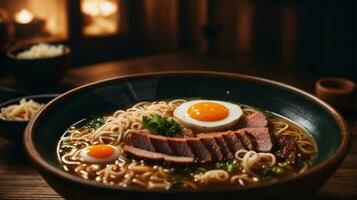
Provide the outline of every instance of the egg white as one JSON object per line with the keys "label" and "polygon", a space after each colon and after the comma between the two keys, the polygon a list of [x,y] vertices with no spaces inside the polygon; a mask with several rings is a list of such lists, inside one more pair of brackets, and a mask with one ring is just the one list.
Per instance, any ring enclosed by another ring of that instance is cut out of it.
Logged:
{"label": "egg white", "polygon": [[[220,101],[210,100],[192,100],[194,101],[189,101],[182,104],[175,109],[173,114],[175,118],[181,122],[181,123],[189,128],[195,129],[195,130],[204,132],[221,131],[226,130],[237,124],[239,120],[243,113],[241,108],[237,105],[232,103]],[[201,121],[191,118],[187,112],[190,106],[203,102],[208,102],[217,103],[224,106],[228,109],[228,113],[227,117],[221,120],[215,121]]]}
{"label": "egg white", "polygon": [[111,163],[115,161],[120,155],[120,152],[118,148],[114,146],[110,145],[107,145],[113,147],[115,150],[113,154],[109,157],[101,159],[99,158],[95,158],[88,155],[88,148],[92,146],[84,147],[86,148],[82,149],[79,155],[81,160],[84,162],[96,164],[102,164]]}

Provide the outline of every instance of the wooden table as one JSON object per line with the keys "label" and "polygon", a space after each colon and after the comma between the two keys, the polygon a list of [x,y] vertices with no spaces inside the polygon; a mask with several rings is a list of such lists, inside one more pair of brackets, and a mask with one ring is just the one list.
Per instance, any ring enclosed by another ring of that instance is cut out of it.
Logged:
{"label": "wooden table", "polygon": [[[61,91],[91,82],[122,75],[158,71],[187,70],[204,70],[221,71],[241,73],[264,77],[290,84],[310,92],[313,92],[315,78],[308,73],[295,68],[286,68],[275,65],[268,62],[260,63],[254,61],[248,58],[216,57],[207,57],[202,55],[186,54],[170,54],[168,55],[160,55],[103,63],[72,70],[65,78],[61,87]],[[21,146],[18,146],[0,137],[0,199],[61,199],[46,183],[39,175],[26,159]],[[357,115],[356,112],[345,116],[352,131],[352,146],[343,164],[336,173],[329,181],[318,193],[314,199],[326,199],[330,200],[345,199],[353,200],[357,199]],[[12,87],[17,87],[12,78],[0,78],[0,86],[6,85]]]}

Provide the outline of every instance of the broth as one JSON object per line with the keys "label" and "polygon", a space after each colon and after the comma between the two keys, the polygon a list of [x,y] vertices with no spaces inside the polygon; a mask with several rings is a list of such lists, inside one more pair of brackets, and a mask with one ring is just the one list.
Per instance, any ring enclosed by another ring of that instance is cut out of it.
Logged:
{"label": "broth", "polygon": [[[163,161],[155,161],[137,158],[123,153],[123,145],[133,145],[130,141],[130,129],[145,129],[139,125],[141,118],[131,121],[129,129],[122,128],[130,123],[126,121],[118,126],[113,125],[116,119],[125,114],[131,117],[136,117],[127,113],[135,108],[151,109],[150,105],[161,103],[148,102],[141,104],[137,104],[125,110],[120,110],[111,115],[94,117],[82,120],[69,128],[59,141],[57,150],[58,160],[65,171],[79,177],[120,187],[134,187],[150,189],[188,189],[211,188],[219,186],[242,187],[269,182],[302,173],[312,166],[317,150],[312,138],[304,129],[288,119],[267,111],[262,111],[268,122],[268,127],[270,134],[275,141],[274,148],[269,152],[260,152],[244,149],[234,152],[234,158],[208,162],[196,162],[185,164],[170,163]],[[113,162],[92,163],[85,160],[81,153],[85,147],[99,144],[110,144],[119,149],[120,154]],[[180,105],[187,100],[174,100],[170,101],[162,101],[162,107],[168,108],[164,116],[172,117],[176,120],[172,113]],[[179,123],[181,128],[179,138],[195,137],[198,131]],[[243,105],[243,117],[248,117],[261,110]],[[292,154],[288,151],[295,148],[296,152]],[[153,111],[147,115],[153,115]]]}

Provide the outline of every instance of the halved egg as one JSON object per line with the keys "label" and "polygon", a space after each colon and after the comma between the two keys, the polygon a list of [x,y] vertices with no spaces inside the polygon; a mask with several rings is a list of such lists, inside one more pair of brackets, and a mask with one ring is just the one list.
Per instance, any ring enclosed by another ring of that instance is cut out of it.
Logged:
{"label": "halved egg", "polygon": [[102,164],[109,163],[113,162],[119,157],[120,153],[119,149],[116,147],[111,145],[99,144],[100,145],[95,145],[89,146],[81,150],[80,155],[81,159],[85,162],[90,163]]}
{"label": "halved egg", "polygon": [[202,132],[217,131],[227,130],[236,124],[243,113],[241,109],[238,105],[232,103],[220,101],[210,100],[192,100],[194,101],[189,101],[182,104],[175,109],[173,114],[181,123],[188,127]]}

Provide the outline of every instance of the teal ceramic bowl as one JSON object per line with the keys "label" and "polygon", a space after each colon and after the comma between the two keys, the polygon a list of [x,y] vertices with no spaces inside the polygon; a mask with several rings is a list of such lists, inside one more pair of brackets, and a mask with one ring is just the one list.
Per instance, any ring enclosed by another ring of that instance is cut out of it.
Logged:
{"label": "teal ceramic bowl", "polygon": [[[187,71],[187,72],[154,73],[138,75],[124,76],[83,86],[68,92],[51,101],[27,127],[24,139],[25,149],[30,158],[46,181],[62,196],[69,199],[129,199],[139,199],[143,197],[151,199],[185,198],[200,199],[236,199],[277,198],[286,199],[299,198],[310,195],[318,190],[333,174],[340,164],[347,152],[350,141],[350,133],[343,118],[331,107],[308,93],[287,85],[269,80],[255,77],[228,73]],[[314,139],[318,149],[318,154],[313,167],[303,174],[268,183],[241,188],[222,188],[192,191],[184,190],[148,190],[129,188],[123,188],[101,184],[97,182],[82,179],[67,173],[60,168],[56,155],[56,149],[57,143],[64,131],[72,124],[88,116],[114,111],[122,106],[146,100],[153,100],[183,97],[198,97],[208,99],[217,99],[237,102],[277,113],[294,121],[309,131]]]}

